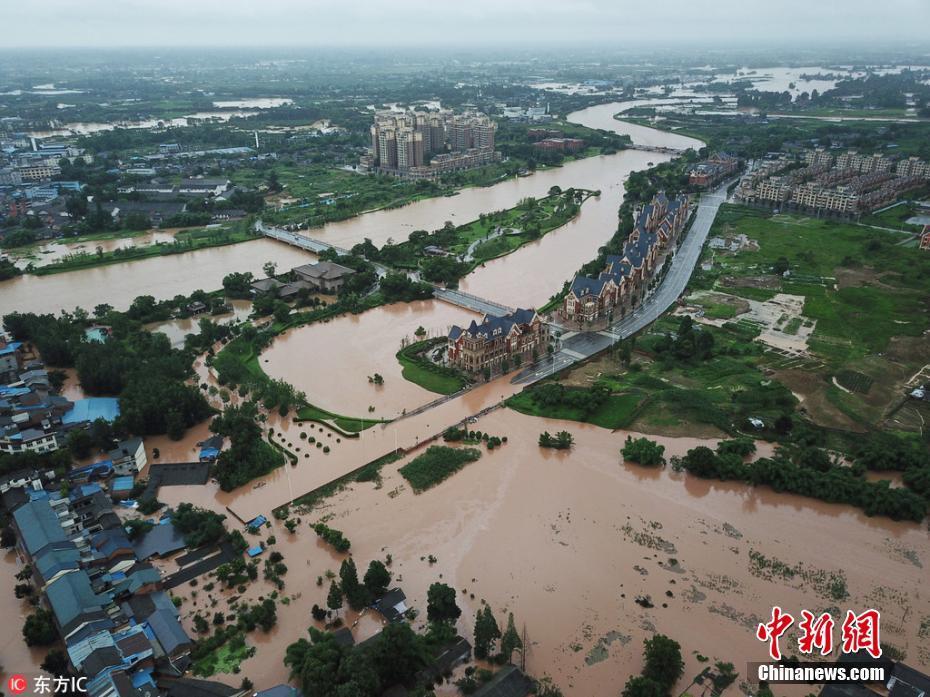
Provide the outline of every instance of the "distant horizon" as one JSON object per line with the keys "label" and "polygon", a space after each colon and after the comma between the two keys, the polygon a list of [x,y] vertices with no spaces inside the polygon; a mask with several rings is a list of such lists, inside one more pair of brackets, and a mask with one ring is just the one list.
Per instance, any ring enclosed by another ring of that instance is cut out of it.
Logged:
{"label": "distant horizon", "polygon": [[647,5],[629,0],[472,0],[467,5],[436,0],[395,0],[390,3],[360,0],[265,0],[260,4],[246,0],[165,0],[157,5],[141,0],[122,0],[117,4],[100,0],[47,0],[41,4],[14,3],[3,11],[8,25],[17,29],[4,35],[2,49],[148,48],[235,49],[276,47],[280,49],[335,48],[523,48],[531,46],[667,46],[724,47],[796,46],[870,49],[878,46],[927,45],[926,27],[930,19],[930,4],[922,0],[886,0],[880,4],[867,0],[778,0],[655,0]]}

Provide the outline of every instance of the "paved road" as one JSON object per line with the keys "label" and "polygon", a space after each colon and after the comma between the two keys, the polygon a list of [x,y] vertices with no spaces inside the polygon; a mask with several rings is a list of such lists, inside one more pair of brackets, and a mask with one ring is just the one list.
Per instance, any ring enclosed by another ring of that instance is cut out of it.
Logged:
{"label": "paved road", "polygon": [[702,197],[690,229],[673,258],[671,267],[662,281],[633,313],[609,326],[606,330],[571,333],[561,341],[558,350],[517,374],[511,381],[517,384],[531,384],[607,348],[618,340],[632,335],[652,323],[674,303],[686,287],[720,206],[726,199],[726,189],[735,180],[730,180]]}

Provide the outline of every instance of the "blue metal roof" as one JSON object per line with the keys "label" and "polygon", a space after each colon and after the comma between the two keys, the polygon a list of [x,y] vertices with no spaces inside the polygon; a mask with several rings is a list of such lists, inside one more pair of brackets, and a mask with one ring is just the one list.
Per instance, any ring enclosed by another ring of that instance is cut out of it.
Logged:
{"label": "blue metal roof", "polygon": [[75,401],[73,408],[62,417],[62,423],[69,424],[91,422],[100,418],[112,423],[120,414],[119,402],[118,398],[93,397]]}

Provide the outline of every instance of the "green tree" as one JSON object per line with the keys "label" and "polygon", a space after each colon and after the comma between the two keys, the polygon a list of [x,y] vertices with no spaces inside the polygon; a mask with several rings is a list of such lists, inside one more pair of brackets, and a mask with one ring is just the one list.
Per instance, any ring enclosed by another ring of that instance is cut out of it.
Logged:
{"label": "green tree", "polygon": [[669,692],[681,676],[684,669],[680,646],[677,642],[662,634],[656,634],[644,641],[644,653],[645,665],[642,673],[643,677],[652,680],[661,685],[665,693]]}
{"label": "green tree", "polygon": [[461,616],[461,611],[456,602],[456,594],[454,589],[443,583],[435,582],[429,587],[428,592],[427,617],[430,622],[445,623],[453,623]]}
{"label": "green tree", "polygon": [[27,646],[48,646],[58,640],[58,633],[55,626],[51,612],[42,608],[37,608],[34,612],[27,617],[23,626],[22,631]]}
{"label": "green tree", "polygon": [[490,606],[485,606],[477,611],[475,619],[474,638],[474,653],[476,658],[481,659],[487,659],[493,651],[495,641],[501,637],[501,632],[491,610]]}
{"label": "green tree", "polygon": [[369,565],[364,577],[364,584],[373,598],[381,597],[386,591],[391,581],[391,575],[384,563],[378,560],[372,560]]}
{"label": "green tree", "polygon": [[513,652],[518,650],[522,651],[524,648],[522,639],[515,626],[514,617],[513,612],[509,613],[507,627],[501,640],[501,652],[505,661],[509,663],[511,661]]}
{"label": "green tree", "polygon": [[334,612],[338,612],[343,606],[343,594],[337,582],[333,581],[331,584],[327,597],[327,607]]}
{"label": "green tree", "polygon": [[355,610],[359,610],[367,605],[371,601],[367,588],[359,583],[356,566],[353,559],[350,557],[342,561],[339,574],[340,578],[340,587],[347,600],[350,607]]}
{"label": "green tree", "polygon": [[634,676],[629,678],[621,693],[621,697],[666,697],[666,692],[662,685],[655,681],[644,676]]}
{"label": "green tree", "polygon": [[654,441],[648,439],[643,437],[634,440],[628,435],[626,439],[625,444],[621,451],[624,459],[633,462],[646,466],[661,466],[665,464],[664,452],[665,448]]}

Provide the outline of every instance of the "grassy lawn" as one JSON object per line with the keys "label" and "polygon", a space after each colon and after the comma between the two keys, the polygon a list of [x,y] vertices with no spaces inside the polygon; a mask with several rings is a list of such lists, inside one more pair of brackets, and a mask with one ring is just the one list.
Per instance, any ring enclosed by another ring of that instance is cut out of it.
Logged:
{"label": "grassy lawn", "polygon": [[601,406],[591,413],[586,413],[581,409],[567,405],[560,405],[549,407],[542,407],[533,400],[531,391],[525,390],[508,399],[507,404],[510,408],[528,415],[590,423],[610,430],[628,427],[645,398],[643,392],[630,392],[619,394],[611,394]]}
{"label": "grassy lawn", "polygon": [[206,678],[218,673],[232,675],[243,661],[255,653],[255,649],[246,645],[244,635],[238,633],[207,656],[196,661],[193,666],[194,675]]}
{"label": "grassy lawn", "polygon": [[[864,224],[890,228],[916,233],[922,231],[922,226],[905,223],[910,217],[921,215],[927,215],[910,202],[906,201],[885,210],[865,216],[859,221]],[[922,200],[927,194],[926,190],[909,194],[916,200]]]}
{"label": "grassy lawn", "polygon": [[248,229],[245,221],[239,221],[227,227],[187,230],[177,233],[173,243],[158,243],[150,245],[121,248],[106,252],[79,252],[61,260],[35,269],[33,273],[40,275],[46,275],[121,263],[154,257],[185,253],[201,249],[250,241],[258,238]]}
{"label": "grassy lawn", "polygon": [[412,344],[397,352],[396,356],[402,367],[402,376],[407,380],[437,394],[448,395],[459,391],[465,387],[468,383],[465,377],[457,371],[432,364],[426,359],[419,357],[418,353],[426,349],[435,342],[425,341]]}
{"label": "grassy lawn", "polygon": [[336,414],[309,404],[300,407],[296,412],[298,420],[309,420],[335,424],[339,429],[351,433],[357,433],[380,423],[384,423],[384,420],[378,420],[350,417]]}

